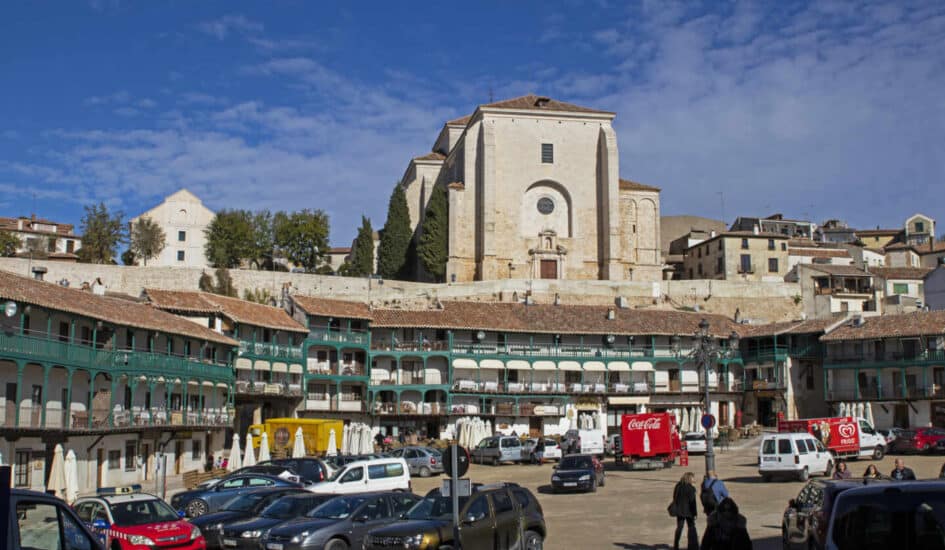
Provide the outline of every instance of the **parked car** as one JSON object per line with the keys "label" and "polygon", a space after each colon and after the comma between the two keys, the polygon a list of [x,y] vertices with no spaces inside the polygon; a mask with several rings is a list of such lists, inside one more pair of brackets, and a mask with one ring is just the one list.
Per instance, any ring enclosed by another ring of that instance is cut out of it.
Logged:
{"label": "parked car", "polygon": [[326,464],[335,472],[348,464],[354,462],[382,458],[386,455],[371,453],[373,454],[355,455],[338,455],[326,458]]}
{"label": "parked car", "polygon": [[555,467],[551,477],[551,484],[553,492],[566,491],[583,491],[596,492],[597,488],[605,485],[605,474],[602,462],[594,455],[566,455]]}
{"label": "parked car", "polygon": [[458,498],[461,522],[455,531],[452,524],[452,499],[441,494],[439,489],[434,489],[406,513],[403,520],[372,530],[365,539],[363,549],[368,550],[388,550],[392,548],[407,548],[419,550],[433,550],[443,548],[462,548],[467,549],[490,548],[541,548],[546,536],[546,531],[542,508],[532,493],[528,490],[510,482],[490,485],[473,484],[471,496]]}
{"label": "parked car", "polygon": [[620,448],[620,433],[609,434],[605,442],[605,454],[612,456],[615,456],[615,452]]}
{"label": "parked car", "polygon": [[945,430],[939,428],[921,427],[919,428],[910,428],[901,432],[893,442],[891,446],[895,453],[924,453],[932,451],[938,441],[945,439]]}
{"label": "parked car", "polygon": [[[152,548],[173,546],[176,550],[205,550],[206,543],[200,528],[185,521],[158,496],[137,492],[126,493],[116,491],[115,494],[100,494],[94,497],[79,498],[74,505],[76,514],[99,539],[103,547],[113,550],[135,550],[142,547]],[[76,548],[70,544],[62,548]]]}
{"label": "parked car", "polygon": [[246,492],[239,495],[226,502],[218,512],[205,514],[195,518],[190,519],[190,523],[199,527],[205,536],[208,550],[218,550],[223,547],[222,534],[224,527],[230,523],[239,521],[259,515],[261,511],[281,497],[293,494],[305,493],[305,489],[280,487],[272,488],[267,487]]}
{"label": "parked car", "polygon": [[256,474],[245,474],[227,477],[208,489],[196,489],[179,493],[173,496],[171,500],[171,505],[175,510],[184,511],[187,517],[198,517],[204,514],[218,511],[224,504],[234,497],[253,489],[265,487],[301,487],[301,484],[292,482],[278,477]]}
{"label": "parked car", "polygon": [[262,541],[262,547],[271,550],[313,550],[317,549],[336,550],[361,549],[364,537],[369,531],[395,521],[412,507],[420,498],[415,494],[398,492],[385,492],[338,496],[326,502],[303,517],[288,521],[272,528]]}
{"label": "parked car", "polygon": [[260,465],[269,465],[282,466],[287,468],[301,477],[302,483],[306,485],[323,481],[330,477],[332,470],[325,461],[317,458],[282,458],[261,462]]}
{"label": "parked car", "polygon": [[[63,500],[47,494],[27,490],[11,489],[8,483],[2,483],[0,487],[0,500],[9,507],[9,511],[1,521],[7,522],[6,527],[0,527],[0,548],[11,550],[27,550],[35,548],[50,548],[103,550],[100,540],[96,537]],[[58,523],[55,519],[58,512],[63,529],[58,529]],[[3,477],[8,480],[11,473],[7,472]],[[52,518],[53,526],[48,522]],[[2,468],[10,469],[9,465]]]}
{"label": "parked car", "polygon": [[[556,440],[546,437],[544,440],[545,448],[543,456],[545,460],[549,460],[560,461],[562,456],[561,448]],[[537,458],[535,455],[535,448],[538,438],[528,438],[523,444],[522,454],[528,462],[537,463]]]}
{"label": "parked car", "polygon": [[758,464],[759,471],[764,481],[769,481],[775,476],[793,476],[805,482],[811,474],[820,474],[827,476],[831,475],[834,466],[832,456],[827,450],[822,443],[807,432],[783,432],[764,436],[759,447]]}
{"label": "parked car", "polygon": [[825,548],[831,550],[897,548],[945,549],[945,481],[917,481],[863,486],[845,491],[838,496],[826,532]]}
{"label": "parked car", "polygon": [[940,439],[942,440],[937,441],[935,447],[933,448],[933,452],[941,454],[941,453],[945,453],[945,439]]}
{"label": "parked car", "polygon": [[[811,548],[825,548],[826,530],[838,495],[847,490],[863,486],[863,480],[811,480],[801,490],[795,498],[790,499],[782,517],[782,547],[786,550],[797,548],[807,550]],[[884,480],[876,480],[869,483],[881,482]]]}
{"label": "parked car", "polygon": [[683,438],[687,450],[689,454],[705,453],[707,448],[706,435],[704,432],[688,432]]}
{"label": "parked car", "polygon": [[429,477],[434,474],[439,474],[443,473],[444,469],[442,453],[438,450],[433,448],[418,446],[409,446],[390,451],[389,456],[397,458],[404,458],[409,468],[411,475],[418,475],[421,477]]}
{"label": "parked car", "polygon": [[265,464],[258,464],[241,468],[220,478],[220,480],[227,479],[238,475],[253,474],[261,474],[286,479],[295,483],[302,483],[302,477],[293,469],[286,466],[267,463]]}
{"label": "parked car", "polygon": [[877,432],[883,436],[886,440],[887,444],[887,448],[891,449],[890,444],[904,431],[902,428],[895,427],[883,430],[877,430]]}
{"label": "parked car", "polygon": [[339,470],[330,478],[324,482],[310,486],[308,490],[316,493],[339,494],[344,494],[398,490],[403,491],[411,491],[409,468],[404,459],[391,457],[350,463]]}
{"label": "parked car", "polygon": [[519,462],[523,459],[522,442],[518,437],[510,436],[495,435],[482,439],[476,447],[471,451],[471,459],[474,463],[498,465],[504,462]]}
{"label": "parked car", "polygon": [[224,548],[240,550],[257,550],[262,547],[261,539],[274,527],[287,521],[301,517],[310,512],[333,497],[332,496],[315,494],[306,491],[302,494],[296,494],[284,496],[271,503],[256,516],[226,524],[223,529],[221,538]]}

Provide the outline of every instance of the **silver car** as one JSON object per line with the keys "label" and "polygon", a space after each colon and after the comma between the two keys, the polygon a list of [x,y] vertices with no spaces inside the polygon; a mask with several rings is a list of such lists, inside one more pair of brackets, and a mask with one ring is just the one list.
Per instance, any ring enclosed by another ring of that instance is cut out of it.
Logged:
{"label": "silver car", "polygon": [[421,477],[428,477],[434,474],[442,474],[444,470],[442,455],[439,450],[427,447],[415,446],[408,446],[390,452],[389,455],[395,457],[402,457],[406,461],[411,475],[417,475]]}
{"label": "silver car", "polygon": [[475,463],[484,463],[495,465],[505,462],[519,462],[528,457],[523,455],[523,446],[521,441],[518,437],[510,436],[492,436],[481,440],[471,453],[471,460]]}

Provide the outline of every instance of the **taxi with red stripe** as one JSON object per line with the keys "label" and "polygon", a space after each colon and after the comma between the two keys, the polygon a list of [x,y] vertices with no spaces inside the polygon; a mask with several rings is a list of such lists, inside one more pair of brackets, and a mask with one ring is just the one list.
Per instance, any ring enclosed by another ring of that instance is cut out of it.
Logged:
{"label": "taxi with red stripe", "polygon": [[157,496],[140,492],[140,484],[131,487],[111,488],[101,488],[95,497],[85,497],[78,499],[74,506],[76,513],[99,539],[107,550],[152,550],[159,549],[188,550],[206,550],[206,542],[199,528],[183,520],[170,506]]}

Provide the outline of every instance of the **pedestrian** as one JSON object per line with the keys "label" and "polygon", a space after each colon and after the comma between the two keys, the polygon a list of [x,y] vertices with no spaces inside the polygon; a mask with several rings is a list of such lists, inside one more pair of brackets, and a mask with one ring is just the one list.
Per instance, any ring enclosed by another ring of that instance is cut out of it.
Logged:
{"label": "pedestrian", "polygon": [[207,460],[205,466],[205,471],[208,472],[212,471],[213,468],[215,463],[213,454],[212,453],[208,453]]}
{"label": "pedestrian", "polygon": [[537,464],[540,466],[543,465],[543,458],[545,450],[545,443],[543,437],[538,437],[537,442],[535,448],[535,456],[537,460]]}
{"label": "pedestrian", "polygon": [[719,504],[716,510],[707,519],[707,526],[702,538],[701,550],[749,550],[753,547],[747,531],[747,519],[740,514],[736,503],[730,498],[725,498]]}
{"label": "pedestrian", "polygon": [[943,464],[943,465],[940,472],[939,479],[945,479],[945,464]]}
{"label": "pedestrian", "polygon": [[684,524],[687,526],[688,550],[698,549],[699,544],[697,531],[695,525],[695,520],[697,516],[696,493],[694,485],[695,475],[691,472],[686,472],[674,487],[673,498],[668,510],[671,516],[676,518],[673,550],[679,550],[679,544]]}
{"label": "pedestrian", "polygon": [[384,450],[384,442],[385,438],[381,431],[378,431],[374,438],[375,439],[375,443],[378,449],[383,452]]}
{"label": "pedestrian", "polygon": [[881,477],[876,466],[874,464],[870,464],[867,468],[863,475],[863,479],[878,479]]}
{"label": "pedestrian", "polygon": [[831,479],[839,480],[846,479],[851,479],[852,475],[847,466],[846,462],[840,460],[837,464],[836,469]]}
{"label": "pedestrian", "polygon": [[715,511],[721,501],[730,496],[725,485],[717,476],[715,470],[709,470],[702,483],[700,497],[704,512],[707,516]]}
{"label": "pedestrian", "polygon": [[912,469],[905,467],[903,459],[897,458],[895,461],[895,466],[890,475],[893,480],[900,481],[917,480]]}

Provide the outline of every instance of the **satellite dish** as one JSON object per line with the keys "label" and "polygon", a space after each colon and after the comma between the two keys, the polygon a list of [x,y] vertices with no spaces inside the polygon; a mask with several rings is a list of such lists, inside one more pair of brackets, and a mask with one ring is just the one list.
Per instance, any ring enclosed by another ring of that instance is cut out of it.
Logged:
{"label": "satellite dish", "polygon": [[4,315],[9,318],[14,316],[17,312],[17,304],[12,301],[7,301],[4,305]]}

